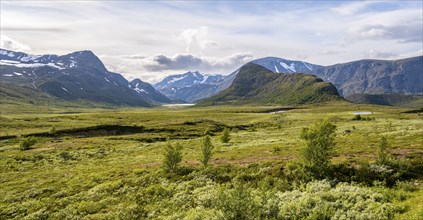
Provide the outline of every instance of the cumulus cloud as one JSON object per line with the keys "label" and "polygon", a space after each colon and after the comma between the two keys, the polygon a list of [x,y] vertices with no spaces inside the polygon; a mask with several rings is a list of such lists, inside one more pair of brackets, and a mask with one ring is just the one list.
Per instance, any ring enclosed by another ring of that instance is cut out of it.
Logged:
{"label": "cumulus cloud", "polygon": [[218,43],[209,39],[208,38],[208,27],[204,26],[201,27],[197,29],[187,29],[183,31],[182,32],[179,36],[179,39],[181,39],[185,41],[186,45],[186,51],[188,52],[193,48],[191,47],[197,46],[201,49],[205,49],[209,47],[217,47]]}
{"label": "cumulus cloud", "polygon": [[331,10],[339,14],[344,15],[352,15],[360,11],[360,10],[364,9],[371,4],[375,3],[374,2],[366,1],[361,1],[359,2],[354,2],[346,4],[331,8]]}
{"label": "cumulus cloud", "polygon": [[412,25],[406,25],[408,24],[389,26],[377,24],[375,25],[367,25],[352,27],[347,31],[353,39],[358,40],[392,40],[390,39],[397,40],[401,43],[414,42],[422,42],[423,39],[422,34],[421,25],[420,27]]}
{"label": "cumulus cloud", "polygon": [[387,52],[381,52],[377,50],[373,49],[370,49],[367,53],[366,55],[370,58],[375,58],[386,59],[390,59],[398,57],[398,54],[391,53]]}
{"label": "cumulus cloud", "polygon": [[31,50],[31,48],[27,45],[13,39],[7,36],[3,35],[1,35],[0,38],[0,48],[11,50],[18,51],[26,52]]}
{"label": "cumulus cloud", "polygon": [[423,16],[420,10],[411,9],[409,10],[399,10],[380,13],[360,19],[351,24],[347,31],[350,39],[354,41],[361,40],[396,40],[400,43],[416,42],[419,43],[423,41],[423,32],[422,28],[423,24]]}

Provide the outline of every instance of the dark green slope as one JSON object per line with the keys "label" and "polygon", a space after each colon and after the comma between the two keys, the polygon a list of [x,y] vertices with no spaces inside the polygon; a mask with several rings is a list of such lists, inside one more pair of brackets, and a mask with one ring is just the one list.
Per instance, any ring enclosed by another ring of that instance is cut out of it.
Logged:
{"label": "dark green slope", "polygon": [[363,104],[372,104],[383,105],[396,106],[410,108],[415,109],[419,109],[423,108],[423,96],[421,95],[413,95],[393,94],[354,94],[352,95],[344,97],[349,101],[356,103]]}
{"label": "dark green slope", "polygon": [[232,84],[229,88],[212,97],[200,101],[198,105],[234,104],[267,104],[290,105],[313,103],[323,102],[333,100],[340,100],[342,99],[333,85],[324,81],[316,76],[303,74],[284,74],[274,73],[259,65],[250,63],[243,66],[240,70]]}
{"label": "dark green slope", "polygon": [[51,95],[43,91],[29,87],[20,85],[16,85],[11,83],[0,82],[0,106],[4,107],[7,106],[19,106],[19,108],[26,108],[23,106],[32,106],[47,107],[51,106],[62,107],[97,107],[108,108],[112,106],[108,103],[103,103],[90,101],[85,99],[67,100],[61,99],[57,97]]}
{"label": "dark green slope", "polygon": [[27,103],[29,104],[46,103],[55,101],[55,98],[39,90],[23,86],[16,85],[9,83],[5,83],[1,82],[0,85],[0,104],[4,104]]}

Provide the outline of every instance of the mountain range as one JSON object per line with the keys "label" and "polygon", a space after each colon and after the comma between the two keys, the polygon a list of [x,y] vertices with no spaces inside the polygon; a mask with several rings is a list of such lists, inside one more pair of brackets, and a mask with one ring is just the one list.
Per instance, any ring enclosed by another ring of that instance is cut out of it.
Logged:
{"label": "mountain range", "polygon": [[99,58],[90,51],[80,51],[61,56],[55,55],[49,55],[35,56],[24,53],[1,49],[0,52],[0,72],[1,94],[4,95],[6,90],[12,90],[18,93],[25,93],[29,88],[46,97],[58,98],[69,101],[86,100],[101,103],[116,105],[143,106],[147,107],[152,106],[156,103],[169,103],[170,101],[167,97],[156,91],[151,85],[140,80],[136,79],[131,82],[127,81],[122,75],[108,71]]}
{"label": "mountain range", "polygon": [[334,84],[337,88],[341,95],[346,97],[355,94],[393,94],[416,95],[423,95],[423,56],[419,56],[400,60],[362,60],[339,64],[318,68],[312,74]]}
{"label": "mountain range", "polygon": [[[301,61],[296,61],[273,57],[267,57],[251,61],[227,75],[215,74],[205,74],[195,71],[168,76],[158,83],[151,85],[139,79],[129,81],[118,73],[108,71],[100,59],[92,51],[80,51],[61,56],[55,55],[43,55],[37,56],[8,50],[0,49],[0,89],[1,101],[7,98],[20,99],[25,96],[29,100],[48,99],[70,101],[79,101],[83,100],[114,105],[141,106],[151,106],[174,102],[203,103],[202,99],[214,102],[237,103],[237,101],[247,102],[251,101],[271,103],[270,98],[274,96],[276,103],[291,103],[287,98],[290,94],[280,94],[281,90],[287,93],[294,91],[306,94],[294,85],[288,83],[298,84],[310,80],[319,84],[323,85],[319,78],[334,85],[338,94],[348,100],[359,103],[370,103],[394,105],[398,103],[404,104],[404,101],[418,103],[423,94],[423,56],[415,57],[399,60],[362,60],[327,66],[318,65]],[[250,93],[244,93],[239,91],[243,84],[255,84],[247,76],[259,81],[260,87],[249,87]],[[315,78],[305,80],[305,75],[311,75]],[[302,104],[303,98],[293,99]],[[250,73],[256,69],[261,75]],[[328,89],[331,95],[334,95],[332,89]],[[32,93],[38,98],[30,98]],[[259,70],[257,66],[264,67]],[[316,92],[322,91],[310,89]]]}
{"label": "mountain range", "polygon": [[[314,75],[319,77],[326,81],[335,85],[340,95],[349,100],[354,102],[379,104],[396,103],[391,101],[390,95],[394,96],[393,100],[397,100],[399,96],[408,96],[406,100],[418,98],[423,95],[423,56],[409,58],[398,60],[362,60],[327,66],[323,66],[300,61],[295,61],[274,57],[267,57],[248,62],[262,66],[275,73],[282,73],[286,74],[303,73]],[[217,94],[230,86],[238,73],[239,69],[229,75],[222,76],[220,81],[216,81],[211,88],[208,88],[206,94],[209,96]],[[184,90],[184,94],[195,93],[206,90],[204,85],[194,85],[187,84],[175,90]],[[181,99],[188,102],[194,102],[207,96],[196,97],[195,99],[188,99],[181,95],[176,91],[171,99]],[[365,96],[370,97],[367,95],[379,95],[379,98],[357,98],[360,96]],[[159,91],[168,89],[159,82],[162,86]],[[167,78],[173,78],[172,75]]]}

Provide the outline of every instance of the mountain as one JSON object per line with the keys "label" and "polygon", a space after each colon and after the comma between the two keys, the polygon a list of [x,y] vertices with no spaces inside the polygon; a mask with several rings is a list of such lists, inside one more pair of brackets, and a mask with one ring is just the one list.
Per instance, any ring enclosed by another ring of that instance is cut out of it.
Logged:
{"label": "mountain", "polygon": [[55,55],[46,55],[36,56],[8,50],[0,49],[0,82],[2,87],[28,87],[57,98],[69,101],[85,100],[116,105],[145,106],[151,106],[158,102],[168,102],[170,101],[162,96],[152,95],[158,93],[157,91],[153,92],[150,87],[149,94],[139,92],[141,88],[131,87],[130,83],[121,75],[117,73],[109,72],[99,58],[92,51],[80,51],[61,56]]}
{"label": "mountain", "polygon": [[183,74],[171,75],[159,82],[154,85],[154,88],[161,92],[172,100],[182,101],[187,102],[194,102],[200,99],[205,98],[211,96],[215,94],[220,82],[222,82],[225,76],[219,75],[204,75],[198,72],[199,71],[193,72],[190,71]]}
{"label": "mountain", "polygon": [[260,65],[275,73],[314,73],[312,72],[322,66],[317,65],[301,61],[295,61],[274,57],[267,57],[259,59],[249,62],[255,64]]}
{"label": "mountain", "polygon": [[312,73],[325,80],[334,84],[342,96],[349,96],[355,94],[371,94],[375,95],[380,94],[423,95],[423,56],[422,56],[398,60],[362,60],[328,66],[319,68],[312,72]]}
{"label": "mountain", "polygon": [[275,73],[259,65],[252,63],[248,63],[241,67],[232,83],[229,87],[218,94],[209,98],[200,101],[199,105],[234,104],[266,104],[289,105],[312,103],[334,100],[342,100],[334,86],[313,75],[296,73],[292,74],[281,74]]}

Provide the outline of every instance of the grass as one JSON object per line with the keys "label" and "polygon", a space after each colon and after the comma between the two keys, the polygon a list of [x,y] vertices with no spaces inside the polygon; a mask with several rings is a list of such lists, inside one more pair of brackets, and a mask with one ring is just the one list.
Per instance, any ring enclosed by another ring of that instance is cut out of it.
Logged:
{"label": "grass", "polygon": [[[56,213],[50,218],[60,218],[60,216],[76,216],[94,218],[107,218],[116,217],[121,210],[129,210],[133,207],[138,207],[134,197],[148,178],[153,175],[149,181],[159,181],[163,187],[171,180],[157,180],[155,176],[160,172],[163,148],[168,138],[171,143],[180,143],[183,148],[183,167],[200,168],[201,140],[206,129],[212,132],[211,140],[216,150],[210,162],[212,169],[218,169],[230,165],[246,169],[257,164],[264,167],[287,163],[298,159],[300,150],[304,144],[299,137],[301,128],[309,126],[320,119],[329,118],[337,127],[336,146],[332,162],[356,164],[375,161],[380,136],[385,135],[388,139],[388,153],[398,158],[409,159],[423,157],[423,121],[420,113],[403,113],[408,109],[369,105],[355,105],[343,102],[335,102],[322,105],[310,105],[276,114],[262,113],[281,106],[229,106],[173,109],[163,108],[148,109],[132,108],[45,108],[39,109],[29,105],[15,110],[15,106],[2,106],[0,129],[0,194],[3,195],[0,201],[1,218],[12,216],[17,219],[26,218],[41,218],[43,212]],[[408,198],[394,203],[407,207],[403,213],[397,214],[395,218],[406,219],[411,216],[421,216],[422,199],[422,183],[420,178],[417,182],[418,191],[406,192]],[[145,131],[118,135],[112,132],[99,129],[89,134],[81,132],[57,134],[66,129],[80,129],[100,125],[131,126],[143,126]],[[30,150],[20,151],[19,145],[23,137],[50,131],[53,126],[57,133],[38,138],[36,143]],[[370,111],[375,120],[367,121],[352,121],[354,111]],[[219,137],[224,127],[229,127],[232,131],[230,144],[221,143]],[[145,209],[153,210],[153,205],[149,205]]]}

